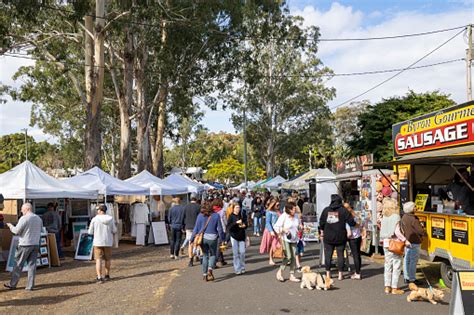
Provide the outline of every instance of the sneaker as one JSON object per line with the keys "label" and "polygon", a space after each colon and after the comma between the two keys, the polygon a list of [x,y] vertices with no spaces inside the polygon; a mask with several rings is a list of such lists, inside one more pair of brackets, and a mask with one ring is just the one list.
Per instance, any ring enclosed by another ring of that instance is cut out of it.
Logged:
{"label": "sneaker", "polygon": [[107,281],[111,280],[110,275],[106,275],[104,278],[105,281]]}
{"label": "sneaker", "polygon": [[289,280],[289,281],[294,282],[300,282],[301,280],[297,278],[293,275],[291,273]]}
{"label": "sneaker", "polygon": [[6,288],[9,290],[14,290],[17,288],[12,286],[8,283],[5,283],[4,286]]}
{"label": "sneaker", "polygon": [[34,291],[34,288],[25,288],[25,291],[30,291],[28,292]]}
{"label": "sneaker", "polygon": [[176,257],[174,255],[170,255],[170,259],[174,259]]}
{"label": "sneaker", "polygon": [[97,283],[103,283],[104,281],[104,279],[100,277],[97,277],[96,280]]}
{"label": "sneaker", "polygon": [[241,274],[245,274],[246,270],[245,272],[245,269],[242,269],[241,272]]}
{"label": "sneaker", "polygon": [[224,266],[228,264],[226,261],[222,261],[222,265]]}
{"label": "sneaker", "polygon": [[404,293],[404,291],[400,289],[396,288],[392,288],[391,290],[391,294],[396,295],[403,295]]}
{"label": "sneaker", "polygon": [[391,292],[391,287],[385,287],[384,290],[385,294],[390,294]]}
{"label": "sneaker", "polygon": [[235,272],[236,275],[240,275],[243,273],[240,271]]}

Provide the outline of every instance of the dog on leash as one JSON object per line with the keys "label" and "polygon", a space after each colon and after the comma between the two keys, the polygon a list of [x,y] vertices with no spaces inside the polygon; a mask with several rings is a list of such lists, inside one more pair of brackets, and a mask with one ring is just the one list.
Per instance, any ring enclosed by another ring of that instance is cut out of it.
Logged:
{"label": "dog on leash", "polygon": [[409,288],[411,291],[407,297],[407,301],[409,302],[413,301],[426,300],[435,305],[437,302],[441,302],[443,300],[444,296],[444,292],[438,289],[430,288],[421,288],[417,287],[414,283],[410,283]]}
{"label": "dog on leash", "polygon": [[305,266],[301,268],[302,274],[301,284],[300,287],[301,289],[308,288],[309,290],[313,290],[315,286],[317,290],[327,290],[331,288],[334,281],[330,278],[325,281],[324,281],[322,276],[318,273],[312,272],[309,266]]}

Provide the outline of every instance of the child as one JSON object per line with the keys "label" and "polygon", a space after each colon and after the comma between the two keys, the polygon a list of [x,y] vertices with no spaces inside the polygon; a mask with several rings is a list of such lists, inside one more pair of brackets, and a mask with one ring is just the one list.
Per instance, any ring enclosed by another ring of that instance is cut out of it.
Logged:
{"label": "child", "polygon": [[301,272],[300,256],[301,257],[302,257],[304,252],[305,243],[303,240],[303,231],[300,227],[300,229],[298,229],[298,241],[296,251],[296,264],[297,270],[300,274]]}

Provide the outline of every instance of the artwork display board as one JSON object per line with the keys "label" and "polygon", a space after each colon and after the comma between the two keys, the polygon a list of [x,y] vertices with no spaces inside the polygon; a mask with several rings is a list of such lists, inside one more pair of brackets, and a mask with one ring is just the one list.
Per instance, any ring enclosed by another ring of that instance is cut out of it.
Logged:
{"label": "artwork display board", "polygon": [[78,260],[90,260],[92,259],[93,251],[93,236],[88,234],[88,230],[81,230],[80,233],[78,240],[78,245],[76,248],[75,259]]}

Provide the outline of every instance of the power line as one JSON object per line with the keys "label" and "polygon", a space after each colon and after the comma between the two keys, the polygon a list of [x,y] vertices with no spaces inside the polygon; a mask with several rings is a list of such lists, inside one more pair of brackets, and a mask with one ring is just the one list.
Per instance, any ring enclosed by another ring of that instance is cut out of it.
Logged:
{"label": "power line", "polygon": [[405,71],[413,68],[414,64],[415,65],[435,52],[444,46],[464,31],[464,29],[461,30],[447,40],[414,62],[405,68],[401,69],[401,70],[390,77],[386,79],[367,90],[353,97],[338,105],[329,108],[331,109],[335,109],[353,101],[366,94],[374,90],[384,84],[390,81]]}
{"label": "power line", "polygon": [[[465,29],[467,25],[464,25],[455,27],[429,31],[414,33],[373,37],[351,38],[320,38],[316,41],[325,42],[334,42],[357,41],[363,41],[382,40],[406,38],[430,35],[442,33],[460,29]],[[121,21],[107,18],[103,16],[98,16],[91,14],[85,14],[85,16],[96,18],[100,18],[105,20],[122,24],[129,24],[142,26],[149,27],[161,28],[163,25],[158,24],[138,22],[134,21]],[[235,35],[227,34],[223,34],[230,38],[234,37],[234,38],[242,40],[263,39],[267,40],[276,39],[282,39],[280,38],[273,37],[251,36],[246,35],[242,37]],[[69,10],[51,6],[43,5],[39,6],[49,10],[54,10],[62,12],[71,14],[75,14],[76,12]],[[288,40],[300,40],[313,41],[313,38],[301,37],[296,38],[282,38]],[[186,22],[184,21],[170,21],[173,22]]]}
{"label": "power line", "polygon": [[[405,70],[413,70],[437,66],[466,60],[463,58],[459,58],[457,59],[448,60],[435,63],[418,66],[409,68],[400,68],[380,70],[360,72],[344,73],[325,74],[317,75],[284,75],[262,76],[264,77],[281,78],[294,77],[307,78],[330,77],[339,77],[358,76],[378,74],[388,73],[400,71]],[[58,60],[59,61],[51,61],[51,60],[32,57],[28,55],[5,53],[4,56],[15,58],[25,59],[29,60],[44,61],[50,63],[61,63],[65,65],[70,65],[82,67],[86,65],[82,63],[66,62]],[[125,69],[121,67],[111,67],[103,66],[105,68],[110,69],[120,70],[124,71]],[[223,80],[211,79],[207,79],[204,81],[214,81],[219,82]],[[96,65],[92,66],[93,67],[103,67]]]}

